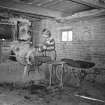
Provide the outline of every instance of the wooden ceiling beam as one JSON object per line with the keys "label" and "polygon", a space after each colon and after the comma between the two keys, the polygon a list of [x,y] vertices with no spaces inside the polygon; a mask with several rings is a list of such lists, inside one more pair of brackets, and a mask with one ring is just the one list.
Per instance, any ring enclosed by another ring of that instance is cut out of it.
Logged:
{"label": "wooden ceiling beam", "polygon": [[52,1],[43,5],[43,7],[49,7],[57,4],[58,3],[63,2],[60,0],[52,0]]}
{"label": "wooden ceiling beam", "polygon": [[104,3],[100,3],[99,0],[69,0],[67,1],[72,1],[78,3],[89,6],[89,7],[100,8],[101,8],[105,9],[105,4]]}
{"label": "wooden ceiling beam", "polygon": [[61,17],[63,13],[58,11],[55,11],[43,8],[39,7],[35,7],[31,5],[18,3],[12,2],[10,1],[9,3],[8,0],[6,1],[0,1],[0,7],[12,10],[21,12],[33,14],[38,15],[49,17],[58,18],[56,17]]}
{"label": "wooden ceiling beam", "polygon": [[93,9],[93,10],[86,11],[84,12],[76,13],[73,15],[65,17],[60,18],[60,20],[58,17],[57,21],[58,20],[61,22],[74,21],[80,21],[82,19],[86,19],[98,17],[103,16],[105,16],[105,9],[99,9],[101,10],[97,9]]}

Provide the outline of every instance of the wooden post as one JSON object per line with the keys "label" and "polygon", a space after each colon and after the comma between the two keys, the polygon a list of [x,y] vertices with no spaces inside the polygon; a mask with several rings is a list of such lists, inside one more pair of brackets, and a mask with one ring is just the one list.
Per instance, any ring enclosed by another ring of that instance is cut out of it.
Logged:
{"label": "wooden post", "polygon": [[0,64],[2,61],[2,40],[0,38]]}

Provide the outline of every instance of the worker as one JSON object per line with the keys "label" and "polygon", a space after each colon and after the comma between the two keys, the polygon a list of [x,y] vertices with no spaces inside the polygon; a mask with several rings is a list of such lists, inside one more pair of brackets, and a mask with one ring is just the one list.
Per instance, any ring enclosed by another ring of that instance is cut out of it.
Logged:
{"label": "worker", "polygon": [[[44,29],[42,30],[42,34],[41,43],[39,49],[40,52],[46,52],[45,56],[46,55],[49,55],[50,56],[55,54],[51,54],[54,52],[51,52],[55,50],[55,40],[52,38],[51,33],[48,29]],[[54,59],[53,57],[52,59]]]}

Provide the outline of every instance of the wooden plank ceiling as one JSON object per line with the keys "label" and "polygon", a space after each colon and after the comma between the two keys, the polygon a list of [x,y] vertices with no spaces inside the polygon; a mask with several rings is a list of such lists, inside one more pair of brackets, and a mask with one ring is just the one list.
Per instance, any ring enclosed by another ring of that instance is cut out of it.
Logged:
{"label": "wooden plank ceiling", "polygon": [[73,13],[76,12],[83,10],[90,9],[91,7],[84,5],[80,4],[82,3],[77,3],[73,1],[67,0],[13,0],[15,1],[30,4],[28,5],[43,7],[49,9],[56,10],[64,12],[71,13],[72,10]]}
{"label": "wooden plank ceiling", "polygon": [[35,6],[44,8],[56,11],[58,11],[68,14],[74,14],[74,13],[86,10],[94,9],[93,8],[87,5],[85,5],[81,3],[76,2],[71,0],[12,0],[16,2],[23,3],[24,4],[25,3],[30,5],[31,6]]}
{"label": "wooden plank ceiling", "polygon": [[69,16],[82,11],[90,10],[98,8],[98,9],[103,8],[105,9],[105,0],[0,0],[0,7],[9,9],[16,10],[22,12],[30,13],[38,15],[46,16],[51,17],[56,17]]}

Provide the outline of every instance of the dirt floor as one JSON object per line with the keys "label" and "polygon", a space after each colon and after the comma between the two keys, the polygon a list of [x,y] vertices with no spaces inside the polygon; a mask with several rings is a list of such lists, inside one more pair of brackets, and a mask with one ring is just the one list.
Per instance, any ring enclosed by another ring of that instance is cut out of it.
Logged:
{"label": "dirt floor", "polygon": [[[76,87],[73,85],[72,85],[74,82],[73,80],[71,85],[70,85],[64,84],[64,88],[63,89],[59,87],[57,86],[59,85],[54,85],[50,88],[47,88],[48,84],[48,81],[47,84],[44,80],[42,83],[35,84],[33,81],[25,83],[21,83],[21,79],[23,72],[23,66],[22,66],[17,63],[11,62],[10,61],[2,64],[0,64],[0,105],[105,105],[105,85],[100,84],[95,82],[96,83],[94,83],[87,81],[81,82],[83,83],[79,86],[81,87]],[[40,74],[36,73],[35,74],[31,73],[34,75],[35,78],[36,76],[35,80],[43,80],[45,76],[44,77],[44,73]],[[5,62],[8,57],[5,56],[4,59],[2,56],[2,61]],[[69,82],[70,80],[66,81]],[[29,76],[32,77],[32,76],[33,75]],[[42,68],[44,68],[43,66]]]}
{"label": "dirt floor", "polygon": [[40,83],[37,85],[33,82],[22,84],[4,83],[0,84],[0,105],[105,105],[105,102],[91,100],[82,98],[76,95],[82,95],[86,96],[91,97],[105,101],[105,86],[102,86],[98,84],[93,84],[89,82],[85,81],[86,82],[82,83],[82,86],[78,88],[71,86],[66,86],[62,89],[56,86],[55,85],[48,89],[44,83]]}
{"label": "dirt floor", "polygon": [[[32,81],[26,83],[16,82],[21,80],[22,74],[24,72],[20,71],[24,68],[20,66],[20,65],[16,63],[16,64],[12,62],[11,64],[10,61],[8,65],[8,63],[0,65],[0,105],[105,105],[105,85],[100,84],[95,82],[95,83],[90,82],[85,80],[78,88],[72,85],[72,84],[70,85],[64,84],[64,88],[63,89],[57,86],[59,85],[54,85],[50,88],[47,88],[48,84],[48,80],[47,82],[43,81],[43,82],[37,84]],[[42,78],[43,75],[38,75],[38,79]],[[12,83],[15,82],[17,83]],[[82,97],[85,96],[84,98]],[[91,99],[86,99],[89,98]],[[6,82],[4,81],[8,81]],[[8,82],[9,81],[9,84]],[[97,99],[99,100],[96,100]]]}

